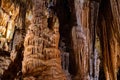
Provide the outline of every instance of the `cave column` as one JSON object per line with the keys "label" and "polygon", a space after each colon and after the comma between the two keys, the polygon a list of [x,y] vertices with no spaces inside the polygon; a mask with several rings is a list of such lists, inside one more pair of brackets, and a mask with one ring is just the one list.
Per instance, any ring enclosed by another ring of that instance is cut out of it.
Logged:
{"label": "cave column", "polygon": [[[96,70],[98,69],[96,68],[98,63],[99,63],[98,58],[99,57],[95,56],[99,54],[95,51],[95,39],[96,39],[95,35],[96,37],[95,28],[97,25],[97,21],[99,6],[99,2],[86,0],[74,0],[76,14],[77,26],[73,27],[72,31],[73,43],[74,46],[73,47],[76,60],[77,72],[75,79],[76,80],[80,80],[78,79],[85,80],[93,80],[98,79],[99,73]],[[94,71],[98,73],[98,74],[94,74]],[[99,69],[99,66],[98,67]]]}

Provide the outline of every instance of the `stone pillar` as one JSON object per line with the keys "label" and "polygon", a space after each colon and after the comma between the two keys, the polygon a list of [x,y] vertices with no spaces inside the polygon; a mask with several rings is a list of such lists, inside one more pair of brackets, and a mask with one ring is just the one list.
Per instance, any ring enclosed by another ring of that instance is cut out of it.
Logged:
{"label": "stone pillar", "polygon": [[[33,5],[32,14],[33,18],[31,19],[31,23],[29,27],[28,25],[28,28],[24,43],[25,50],[24,51],[24,58],[22,64],[22,70],[24,78],[28,79],[32,77],[33,78],[41,80],[66,80],[66,76],[65,76],[63,71],[62,70],[61,63],[60,52],[58,48],[60,34],[59,36],[59,22],[57,18],[53,13],[51,17],[47,6],[49,3],[49,1],[45,0],[33,0]],[[51,24],[48,24],[48,18],[51,18]],[[52,27],[50,29],[48,26],[48,25]]]}

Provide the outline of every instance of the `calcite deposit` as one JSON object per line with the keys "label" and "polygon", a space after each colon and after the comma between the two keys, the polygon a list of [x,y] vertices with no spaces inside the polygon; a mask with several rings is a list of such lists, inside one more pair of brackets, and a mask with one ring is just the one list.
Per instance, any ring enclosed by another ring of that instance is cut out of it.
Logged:
{"label": "calcite deposit", "polygon": [[119,33],[120,27],[120,0],[0,0],[0,80],[120,80],[120,65],[119,60],[120,62],[120,31]]}
{"label": "calcite deposit", "polygon": [[[36,78],[36,79],[43,80],[53,80],[51,79],[57,80],[61,79],[62,80],[66,80],[66,77],[62,69],[61,64],[60,52],[58,48],[59,40],[59,22],[57,17],[53,14],[52,14],[48,11],[48,7],[46,7],[45,3],[48,4],[49,4],[48,2],[44,1],[34,0],[33,3],[34,3],[32,11],[32,15],[33,17],[30,22],[31,22],[30,26],[28,26],[28,28],[24,43],[25,50],[24,51],[24,56],[22,64],[22,71],[26,78],[27,77],[32,76]],[[48,18],[50,18],[51,19],[50,28],[48,26]],[[42,15],[37,15],[40,14]]]}

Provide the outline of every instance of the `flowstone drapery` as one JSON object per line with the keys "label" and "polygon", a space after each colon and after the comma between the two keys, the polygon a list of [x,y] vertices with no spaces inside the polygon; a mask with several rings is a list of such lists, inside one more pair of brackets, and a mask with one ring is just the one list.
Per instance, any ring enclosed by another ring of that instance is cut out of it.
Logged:
{"label": "flowstone drapery", "polygon": [[[22,70],[23,74],[25,77],[25,79],[29,79],[29,76],[31,79],[31,76],[37,79],[42,80],[60,80],[66,80],[66,76],[65,76],[61,66],[61,63],[60,52],[58,48],[59,40],[59,22],[57,17],[53,14],[51,14],[52,11],[49,12],[46,6],[46,4],[50,4],[49,3],[43,0],[42,1],[38,0],[33,0],[33,8],[31,12],[32,12],[32,18],[30,22],[31,22],[30,26],[28,28],[24,43],[25,50],[24,51],[24,56],[22,64]],[[48,22],[48,18],[51,19],[50,21],[50,25]],[[48,23],[49,25],[51,27],[48,27]]]}
{"label": "flowstone drapery", "polygon": [[120,50],[119,52],[120,46],[120,34],[119,30],[120,22],[120,0],[0,0],[0,80],[106,80],[119,80],[120,76]]}

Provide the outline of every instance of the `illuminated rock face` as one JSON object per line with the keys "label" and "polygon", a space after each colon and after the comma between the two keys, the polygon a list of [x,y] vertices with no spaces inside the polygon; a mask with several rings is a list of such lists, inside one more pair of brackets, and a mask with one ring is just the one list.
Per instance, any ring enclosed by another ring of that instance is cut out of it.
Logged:
{"label": "illuminated rock face", "polygon": [[[98,75],[99,77],[99,65],[97,61],[100,58],[96,57],[99,56],[97,52],[95,54],[94,51],[96,48],[94,45],[95,41],[94,42],[95,38],[95,34],[96,20],[97,22],[96,18],[98,17],[98,11],[97,11],[99,8],[99,2],[86,0],[74,0],[76,20],[76,27],[75,25],[72,29],[72,35],[73,47],[75,58],[75,60],[77,72],[75,77],[74,80],[95,80],[93,79],[97,80],[99,78]],[[98,67],[98,72],[97,70]],[[97,69],[96,67],[97,65]],[[98,74],[96,74],[97,72]]]}
{"label": "illuminated rock face", "polygon": [[[24,43],[25,50],[24,51],[24,56],[22,64],[22,68],[23,76],[27,78],[24,79],[28,79],[32,76],[37,79],[42,80],[57,80],[61,79],[62,80],[66,80],[66,76],[65,76],[63,71],[62,70],[61,63],[60,52],[58,48],[59,40],[59,22],[56,16],[55,17],[53,13],[52,15],[54,16],[48,16],[50,15],[45,4],[46,1],[42,0],[43,1],[37,0],[33,0],[34,6],[33,4],[32,15],[33,17],[30,22],[31,22],[30,26],[28,26],[28,28]],[[51,24],[51,28],[48,28],[48,18],[50,18],[52,19]],[[39,14],[41,15],[38,15]],[[31,76],[28,76],[29,75]]]}
{"label": "illuminated rock face", "polygon": [[[119,72],[120,65],[119,61],[120,61],[120,31],[119,33],[120,20],[119,15],[120,17],[120,0],[0,0],[0,80],[58,80],[106,80],[119,80],[120,72]],[[119,74],[117,78],[117,73]],[[100,71],[104,70],[104,72]]]}
{"label": "illuminated rock face", "polygon": [[8,51],[8,44],[11,40],[13,37],[15,26],[15,20],[19,13],[19,8],[18,7],[14,7],[16,6],[8,1],[7,3],[5,0],[3,0],[1,1],[0,14],[0,37],[1,35],[0,39],[1,43],[0,48],[4,50]]}

